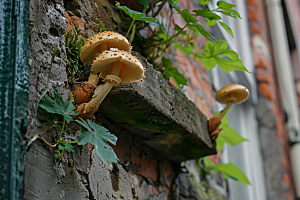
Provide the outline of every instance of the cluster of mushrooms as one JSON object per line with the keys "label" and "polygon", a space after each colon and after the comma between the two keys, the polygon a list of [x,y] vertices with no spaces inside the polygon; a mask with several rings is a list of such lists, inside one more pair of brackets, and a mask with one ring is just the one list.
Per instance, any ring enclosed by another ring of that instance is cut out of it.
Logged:
{"label": "cluster of mushrooms", "polygon": [[[101,103],[113,86],[118,86],[119,83],[136,82],[140,81],[145,77],[144,74],[145,69],[137,58],[130,53],[132,48],[126,38],[120,34],[113,32],[101,32],[90,38],[83,46],[80,53],[80,58],[83,63],[88,64],[92,64],[91,73],[87,82],[82,83],[74,92],[74,96],[75,96],[79,105],[76,110],[80,113],[73,117],[76,119],[80,117],[84,119],[87,119],[97,111]],[[100,78],[104,79],[105,84],[97,86]],[[91,95],[94,91],[94,93],[91,99]]]}
{"label": "cluster of mushrooms", "polygon": [[222,130],[218,129],[219,124],[220,126],[221,120],[225,115],[231,106],[231,105],[235,104],[239,104],[247,100],[250,94],[249,90],[244,86],[239,84],[231,84],[229,85],[224,87],[219,91],[216,94],[215,99],[219,102],[223,104],[226,104],[226,107],[219,113],[221,114],[216,117],[214,117],[208,121],[208,126],[209,132],[213,141],[217,138],[220,131]]}
{"label": "cluster of mushrooms", "polygon": [[[83,119],[87,119],[97,111],[101,103],[113,86],[118,86],[119,83],[136,82],[140,81],[145,77],[144,74],[145,69],[137,58],[130,53],[132,48],[126,37],[114,32],[100,32],[89,39],[82,48],[80,55],[81,61],[86,64],[92,64],[91,73],[87,82],[82,83],[74,92],[74,97],[75,95],[79,105],[76,110],[80,113],[73,117],[76,119],[80,117]],[[247,88],[238,84],[231,84],[221,89],[216,95],[216,100],[221,103],[227,105],[223,111],[221,111],[220,115],[209,120],[208,123],[208,128],[213,141],[217,138],[220,131],[218,127],[221,122],[221,120],[229,109],[231,105],[241,103],[247,100],[250,94]],[[100,78],[104,79],[105,84],[102,84],[97,87]],[[91,99],[91,95],[94,91],[94,93]]]}

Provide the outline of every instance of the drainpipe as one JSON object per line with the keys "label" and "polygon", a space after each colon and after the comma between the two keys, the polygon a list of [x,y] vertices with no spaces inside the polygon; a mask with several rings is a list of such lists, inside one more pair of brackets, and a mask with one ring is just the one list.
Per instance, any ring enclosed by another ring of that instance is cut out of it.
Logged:
{"label": "drainpipe", "polygon": [[299,132],[299,106],[297,101],[295,84],[292,69],[291,58],[288,46],[288,42],[284,20],[282,5],[280,0],[268,0],[267,3],[268,15],[271,32],[272,41],[274,53],[275,63],[278,78],[279,82],[279,87],[284,110],[287,112],[288,118],[287,126],[289,138],[293,142],[297,143],[291,147],[291,160],[294,177],[295,185],[296,187],[297,197],[300,197],[300,165],[299,158],[296,154],[300,155],[300,138],[298,134]]}

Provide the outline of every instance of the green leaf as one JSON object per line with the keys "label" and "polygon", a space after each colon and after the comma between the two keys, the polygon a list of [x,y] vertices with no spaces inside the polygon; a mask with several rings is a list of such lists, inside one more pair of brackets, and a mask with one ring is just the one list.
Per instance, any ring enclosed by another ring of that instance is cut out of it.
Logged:
{"label": "green leaf", "polygon": [[65,149],[69,152],[74,152],[73,148],[75,148],[69,143],[65,143],[64,145],[64,149]]}
{"label": "green leaf", "polygon": [[[228,111],[224,116],[221,121],[221,123],[218,128],[223,130],[219,132],[219,134],[216,140],[217,147],[216,145],[216,147],[217,149],[222,151],[225,142],[232,146],[238,145],[240,143],[245,141],[249,141],[249,140],[244,138],[237,133],[228,123],[228,115],[232,109],[232,108],[228,110]],[[218,113],[214,116],[217,116],[221,113]]]}
{"label": "green leaf", "polygon": [[58,159],[60,157],[58,156],[60,155],[56,154],[54,155],[55,159]]}
{"label": "green leaf", "polygon": [[39,107],[43,108],[44,109],[48,112],[50,113],[59,114],[63,116],[67,123],[68,123],[71,121],[73,121],[72,115],[76,115],[79,113],[76,111],[74,111],[75,107],[72,102],[71,100],[64,102],[57,92],[56,92],[55,96],[56,96],[57,101],[52,100],[47,94],[46,94],[44,99],[39,103]]}
{"label": "green leaf", "polygon": [[61,151],[65,149],[65,147],[61,144],[59,144],[58,147],[59,150]]}
{"label": "green leaf", "polygon": [[184,9],[186,10],[183,10],[181,15],[184,20],[188,23],[194,23],[199,21],[192,15],[190,13],[188,9]]}
{"label": "green leaf", "polygon": [[125,6],[121,6],[117,4],[115,4],[117,7],[123,11],[134,20],[138,20],[142,21],[147,22],[149,23],[157,20],[156,18],[148,17],[143,13],[136,11],[132,10]]}
{"label": "green leaf", "polygon": [[[216,37],[215,39],[209,32],[207,32],[203,26],[197,23],[189,23],[188,26],[188,28],[196,28],[199,32],[201,34],[207,39],[210,41],[212,41],[213,38],[215,41]],[[193,31],[195,32],[194,29]]]}
{"label": "green leaf", "polygon": [[170,36],[166,33],[162,33],[158,35],[160,36],[159,37],[166,41],[167,40],[172,37]]}
{"label": "green leaf", "polygon": [[162,62],[165,68],[164,73],[164,75],[167,80],[171,77],[174,79],[176,85],[180,90],[182,86],[183,85],[187,85],[187,79],[180,73],[178,71],[176,67],[172,67],[172,62],[164,57],[162,57]]}
{"label": "green leaf", "polygon": [[55,47],[53,54],[52,53],[51,64],[53,62],[55,57],[57,53],[58,47]]}
{"label": "green leaf", "polygon": [[176,24],[174,24],[174,30],[178,32],[182,35],[187,35],[187,32],[183,30],[184,29],[180,27]]}
{"label": "green leaf", "polygon": [[117,139],[117,137],[109,132],[106,128],[90,121],[91,120],[86,120],[89,122],[88,123],[81,119],[81,121],[77,120],[74,120],[83,126],[85,127],[78,132],[80,136],[78,141],[78,145],[84,145],[88,142],[94,145],[95,146],[95,150],[96,152],[104,163],[108,162],[106,161],[117,163],[118,159],[114,151],[108,142],[109,142],[114,145],[116,145]]}
{"label": "green leaf", "polygon": [[198,0],[199,4],[202,5],[208,5],[209,1],[212,1],[210,0]]}
{"label": "green leaf", "polygon": [[198,55],[192,51],[192,45],[188,45],[187,47],[183,47],[181,44],[177,43],[175,44],[174,44],[173,48],[176,49],[178,49],[184,53],[188,55],[194,54],[195,56],[195,54]]}
{"label": "green leaf", "polygon": [[231,34],[232,38],[235,38],[233,36],[233,32],[230,27],[226,24],[220,21],[219,20],[219,24],[227,31]]}
{"label": "green leaf", "polygon": [[218,8],[217,12],[220,12],[226,15],[234,18],[238,18],[243,19],[240,16],[239,12],[233,9],[233,8],[237,6],[236,5],[228,3],[224,1],[219,1],[217,2]]}
{"label": "green leaf", "polygon": [[30,67],[32,64],[32,59],[29,58],[28,63]]}
{"label": "green leaf", "polygon": [[214,68],[216,64],[222,69],[226,72],[229,72],[233,70],[242,71],[248,71],[243,64],[243,62],[238,58],[238,54],[232,50],[229,50],[228,47],[227,42],[222,40],[220,40],[215,43],[208,41],[205,46],[206,47],[200,51],[205,55],[199,55],[199,54],[195,56],[197,59],[201,60],[204,67],[210,70]]}
{"label": "green leaf", "polygon": [[221,20],[222,18],[221,16],[217,15],[217,14],[210,11],[210,9],[205,9],[201,10],[193,10],[194,14],[195,12],[197,16],[201,16],[209,19]]}
{"label": "green leaf", "polygon": [[204,164],[209,167],[216,173],[219,171],[223,176],[224,178],[228,179],[230,178],[240,183],[245,184],[250,184],[250,183],[247,177],[237,166],[232,163],[215,165],[210,161],[208,157],[205,157],[204,160]]}
{"label": "green leaf", "polygon": [[138,3],[144,6],[144,8],[147,8],[149,6],[149,2],[146,0],[138,0]]}
{"label": "green leaf", "polygon": [[180,10],[178,5],[176,5],[178,2],[178,0],[176,4],[175,1],[171,0],[168,0],[169,4],[179,13],[182,14],[182,12]]}

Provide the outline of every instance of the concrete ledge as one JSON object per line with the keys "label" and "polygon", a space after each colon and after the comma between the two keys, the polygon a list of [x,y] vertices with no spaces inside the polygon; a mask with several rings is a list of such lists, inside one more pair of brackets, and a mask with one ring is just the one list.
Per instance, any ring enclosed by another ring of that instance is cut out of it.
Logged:
{"label": "concrete ledge", "polygon": [[207,127],[207,118],[199,110],[194,103],[187,99],[185,95],[179,90],[163,78],[162,74],[153,69],[152,65],[137,53],[133,52],[138,58],[146,69],[145,75],[146,77],[141,83],[122,84],[118,87],[112,89],[100,107],[100,114],[115,125],[120,126],[128,132],[141,139],[144,143],[158,152],[164,157],[175,162],[178,162],[189,159],[195,159],[204,156],[216,153],[215,145],[210,138]]}

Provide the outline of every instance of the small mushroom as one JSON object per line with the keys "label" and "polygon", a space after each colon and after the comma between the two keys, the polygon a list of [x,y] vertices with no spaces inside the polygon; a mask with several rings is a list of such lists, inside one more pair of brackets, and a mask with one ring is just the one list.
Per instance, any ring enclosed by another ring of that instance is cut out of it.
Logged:
{"label": "small mushroom", "polygon": [[83,46],[80,53],[80,58],[82,62],[88,64],[92,64],[96,57],[102,53],[103,51],[108,50],[111,48],[116,48],[120,50],[131,52],[131,48],[130,44],[126,38],[122,35],[118,33],[112,32],[106,31],[108,32],[102,32],[95,35],[88,40]]}
{"label": "small mushroom", "polygon": [[100,73],[101,71],[100,77],[105,80],[105,84],[98,86],[95,91],[94,95],[91,101],[86,104],[84,109],[80,111],[78,110],[80,116],[83,116],[83,118],[87,118],[84,116],[89,116],[97,110],[99,106],[108,93],[114,85],[119,83],[136,82],[141,81],[144,77],[144,69],[142,65],[139,60],[128,52],[124,51],[105,51],[97,57],[92,66],[92,70],[96,73]]}
{"label": "small mushroom", "polygon": [[[125,37],[118,33],[112,32],[102,32],[95,35],[88,40],[83,46],[80,53],[80,58],[83,63],[88,64],[92,64],[96,57],[102,53],[103,51],[108,50],[111,48],[115,48],[126,51],[131,52],[131,48],[130,44],[126,38]],[[87,102],[92,98],[89,98],[91,93],[96,87],[98,83],[99,79],[98,75],[92,71],[91,72],[88,81],[83,83],[74,91],[74,95],[78,96],[77,97],[78,102],[83,103]]]}
{"label": "small mushroom", "polygon": [[224,87],[219,91],[217,93],[215,99],[219,102],[223,104],[227,104],[225,108],[219,113],[221,114],[209,120],[208,125],[209,123],[209,133],[211,134],[212,140],[216,139],[218,135],[220,130],[217,129],[217,128],[221,122],[221,120],[225,115],[231,106],[232,105],[241,103],[247,100],[250,94],[250,93],[246,87],[239,84],[231,84],[229,85]]}

